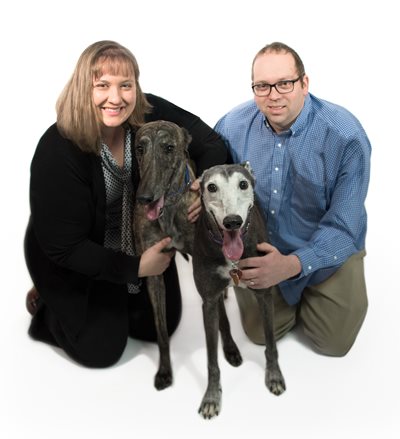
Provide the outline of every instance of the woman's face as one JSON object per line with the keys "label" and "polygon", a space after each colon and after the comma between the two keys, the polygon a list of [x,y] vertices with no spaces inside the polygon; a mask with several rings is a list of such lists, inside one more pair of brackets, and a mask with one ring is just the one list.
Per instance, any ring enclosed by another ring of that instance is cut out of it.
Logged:
{"label": "woman's face", "polygon": [[104,72],[100,77],[93,80],[93,101],[98,110],[101,119],[105,127],[113,128],[121,126],[127,120],[134,110],[136,103],[136,80],[133,74],[126,76],[122,74],[111,74]]}

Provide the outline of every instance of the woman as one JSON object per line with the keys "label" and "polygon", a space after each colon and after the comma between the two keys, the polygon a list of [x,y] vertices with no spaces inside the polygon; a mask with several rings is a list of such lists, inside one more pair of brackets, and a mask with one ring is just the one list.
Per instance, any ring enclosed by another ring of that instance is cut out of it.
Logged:
{"label": "woman", "polygon": [[[27,265],[35,287],[28,293],[27,306],[33,316],[29,330],[30,337],[61,347],[74,360],[88,367],[106,367],[118,361],[125,347],[128,336],[150,341],[157,340],[151,307],[145,286],[140,279],[150,275],[164,274],[167,291],[167,321],[170,335],[177,328],[181,314],[181,297],[173,252],[161,252],[169,244],[169,238],[164,239],[140,255],[135,255],[131,230],[134,193],[138,184],[137,164],[132,148],[136,131],[144,122],[161,119],[168,120],[188,129],[193,139],[189,149],[190,157],[195,163],[199,176],[206,167],[227,161],[227,152],[222,141],[216,133],[197,117],[156,96],[142,93],[139,83],[139,69],[135,58],[130,51],[116,42],[100,41],[89,46],[81,55],[74,72],[57,102],[57,122],[48,129],[40,140],[32,161],[30,191],[31,214],[25,238],[25,250]],[[190,207],[188,214],[191,222],[197,218],[200,207],[199,201]],[[191,190],[199,189],[196,181]]]}

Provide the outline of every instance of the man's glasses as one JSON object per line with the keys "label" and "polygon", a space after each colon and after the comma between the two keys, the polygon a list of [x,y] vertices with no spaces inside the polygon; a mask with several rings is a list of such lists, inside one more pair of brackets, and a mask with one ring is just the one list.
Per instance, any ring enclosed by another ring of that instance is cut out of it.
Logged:
{"label": "man's glasses", "polygon": [[270,84],[263,82],[258,83],[253,85],[252,86],[253,93],[257,96],[262,97],[269,96],[273,87],[276,91],[281,94],[286,94],[292,92],[294,89],[294,84],[301,79],[303,74],[296,79],[292,80],[283,80],[278,82],[274,84]]}

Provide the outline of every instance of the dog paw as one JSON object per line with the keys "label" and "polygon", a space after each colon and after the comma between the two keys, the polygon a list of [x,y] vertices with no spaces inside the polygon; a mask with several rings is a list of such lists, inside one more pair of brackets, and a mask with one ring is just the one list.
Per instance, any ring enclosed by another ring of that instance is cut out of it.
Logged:
{"label": "dog paw", "polygon": [[224,353],[225,357],[229,364],[230,364],[235,367],[237,367],[242,364],[242,358],[239,350],[236,345],[231,345],[233,346],[225,347],[224,345]]}
{"label": "dog paw", "polygon": [[221,396],[222,392],[221,388],[216,392],[206,392],[205,396],[204,396],[198,411],[201,416],[205,419],[210,419],[214,417],[219,415],[220,410],[221,406]]}
{"label": "dog paw", "polygon": [[210,401],[206,402],[203,401],[198,411],[203,418],[206,419],[210,419],[214,417],[219,415],[220,410],[220,406],[219,402],[214,402]]}
{"label": "dog paw", "polygon": [[156,389],[158,390],[162,390],[172,385],[173,380],[171,372],[158,372],[155,377],[154,384]]}
{"label": "dog paw", "polygon": [[266,372],[265,383],[270,392],[277,396],[283,393],[286,389],[285,381],[282,374],[279,370],[271,371],[267,370]]}

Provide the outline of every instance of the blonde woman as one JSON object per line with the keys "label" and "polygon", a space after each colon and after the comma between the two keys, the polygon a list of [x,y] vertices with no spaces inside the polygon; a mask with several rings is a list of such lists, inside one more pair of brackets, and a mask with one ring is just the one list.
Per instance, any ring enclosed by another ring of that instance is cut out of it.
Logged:
{"label": "blonde woman", "polygon": [[[26,261],[34,286],[27,296],[27,309],[33,315],[28,334],[34,339],[61,347],[72,358],[79,363],[91,367],[106,367],[118,361],[125,348],[128,336],[150,341],[157,340],[152,311],[145,286],[140,280],[146,276],[164,273],[167,291],[167,321],[170,334],[177,328],[181,314],[181,296],[173,252],[161,252],[170,239],[164,239],[140,255],[135,255],[132,238],[131,217],[133,194],[138,183],[137,164],[132,150],[136,129],[145,122],[160,119],[169,120],[188,129],[193,139],[189,151],[200,175],[205,168],[227,161],[227,151],[220,137],[198,117],[157,96],[142,93],[139,82],[139,69],[135,56],[127,49],[114,41],[100,41],[89,46],[80,56],[74,72],[57,102],[57,122],[46,131],[39,142],[31,164],[30,198],[31,214],[25,238]],[[189,218],[195,221],[200,208],[198,203],[189,208]]]}

